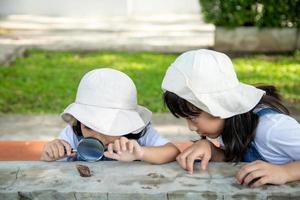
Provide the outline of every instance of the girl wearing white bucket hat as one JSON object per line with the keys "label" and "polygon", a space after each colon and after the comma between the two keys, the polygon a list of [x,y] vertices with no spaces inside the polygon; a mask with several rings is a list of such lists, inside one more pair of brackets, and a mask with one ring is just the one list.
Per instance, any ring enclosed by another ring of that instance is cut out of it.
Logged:
{"label": "girl wearing white bucket hat", "polygon": [[[158,134],[153,128],[150,123],[151,117],[151,113],[147,108],[137,105],[137,96],[136,88],[132,80],[125,74],[119,71],[107,68],[93,70],[85,74],[81,80],[78,88],[75,102],[70,104],[60,116],[69,124],[60,134],[59,139],[53,141],[45,145],[41,158],[42,160],[51,161],[61,159],[68,157],[74,160],[82,160],[91,161],[106,160],[110,158],[123,161],[142,160],[147,162],[159,164],[173,161],[178,153],[176,147]],[[77,157],[72,152],[72,150],[77,151]],[[104,149],[108,150],[103,155]]]}
{"label": "girl wearing white bucket hat", "polygon": [[300,125],[296,120],[289,116],[289,112],[281,103],[275,87],[267,86],[255,87],[239,82],[230,59],[225,54],[210,50],[201,49],[186,52],[179,56],[166,72],[162,84],[164,92],[164,102],[174,116],[185,118],[190,129],[203,137],[220,138],[221,148],[216,147],[209,140],[201,139],[183,151],[177,158],[178,163],[186,170],[192,173],[195,160],[200,159],[202,169],[206,168],[209,160],[218,161],[230,161],[237,162],[242,161],[251,163],[246,165],[237,173],[236,178],[239,183],[256,187],[267,183],[278,184],[283,184],[291,181],[300,180]]}

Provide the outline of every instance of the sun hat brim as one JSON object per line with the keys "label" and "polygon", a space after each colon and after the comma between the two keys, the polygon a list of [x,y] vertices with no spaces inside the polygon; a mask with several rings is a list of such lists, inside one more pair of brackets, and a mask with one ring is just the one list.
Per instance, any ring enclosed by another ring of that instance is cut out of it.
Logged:
{"label": "sun hat brim", "polygon": [[71,125],[73,125],[77,120],[93,130],[105,135],[114,136],[120,136],[125,135],[131,133],[138,133],[138,130],[142,130],[151,120],[152,113],[146,108],[142,106],[137,106],[137,108],[132,110],[126,109],[105,108],[101,107],[88,105],[77,103],[72,103],[67,107],[61,115],[62,119]]}
{"label": "sun hat brim", "polygon": [[265,93],[265,91],[259,89],[253,86],[243,83],[239,83],[236,87],[223,91],[211,93],[203,93],[191,92],[195,90],[191,90],[183,95],[179,94],[175,91],[170,91],[175,93],[188,101],[202,110],[211,114],[211,115],[225,119],[230,117],[248,112],[254,108],[258,104],[262,97]]}

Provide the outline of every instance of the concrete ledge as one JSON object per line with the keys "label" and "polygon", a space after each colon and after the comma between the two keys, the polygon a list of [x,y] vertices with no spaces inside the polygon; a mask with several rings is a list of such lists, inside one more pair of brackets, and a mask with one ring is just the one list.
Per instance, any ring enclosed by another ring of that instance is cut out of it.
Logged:
{"label": "concrete ledge", "polygon": [[[69,162],[52,162],[50,163],[37,161],[33,162],[21,162],[0,162],[0,199],[83,199],[87,198],[92,199],[103,199],[107,200],[126,199],[213,199],[274,199],[283,198],[287,199],[291,198],[300,199],[300,182],[296,182],[280,186],[265,186],[261,188],[253,189],[235,183],[234,175],[242,164],[236,165],[229,163],[210,163],[209,167],[207,171],[196,170],[192,176],[188,174],[175,163],[163,165],[152,165],[142,162],[125,163],[119,162],[101,162],[95,163]],[[88,166],[92,172],[92,177],[83,178],[79,176],[75,166],[80,163]]]}

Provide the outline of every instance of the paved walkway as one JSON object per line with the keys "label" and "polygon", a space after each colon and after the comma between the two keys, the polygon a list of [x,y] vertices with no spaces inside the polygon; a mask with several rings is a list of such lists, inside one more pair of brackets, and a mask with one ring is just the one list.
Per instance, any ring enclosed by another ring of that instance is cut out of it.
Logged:
{"label": "paved walkway", "polygon": [[[0,140],[51,140],[58,137],[60,131],[67,125],[58,115],[23,115],[13,114],[11,115],[0,115]],[[191,132],[187,127],[185,120],[174,118],[171,114],[167,113],[154,113],[152,120],[153,125],[159,133],[169,139],[174,141],[179,140],[192,140],[200,138],[196,133]],[[300,121],[300,115],[293,115],[297,120]]]}
{"label": "paved walkway", "polygon": [[[59,133],[66,125],[61,118],[57,115],[0,115],[0,140],[51,140],[57,137]],[[172,140],[184,140],[197,139],[200,137],[198,135],[189,131],[184,120],[176,118],[169,114],[153,114],[153,124],[159,133]]]}

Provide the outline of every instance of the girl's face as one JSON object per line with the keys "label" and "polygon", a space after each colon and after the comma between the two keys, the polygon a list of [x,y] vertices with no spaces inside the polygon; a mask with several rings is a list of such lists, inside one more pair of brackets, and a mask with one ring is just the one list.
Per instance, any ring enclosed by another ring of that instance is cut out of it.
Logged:
{"label": "girl's face", "polygon": [[210,138],[217,138],[221,134],[224,127],[225,120],[218,117],[215,117],[206,112],[202,111],[198,116],[194,116],[186,118],[188,125],[189,129],[196,132],[200,135],[202,136],[206,136]]}
{"label": "girl's face", "polygon": [[112,143],[116,140],[120,138],[122,136],[110,136],[102,134],[93,130],[86,126],[82,124],[81,123],[81,127],[82,135],[85,137],[90,137],[95,138],[99,140],[103,143],[103,145],[107,147],[108,144]]}

